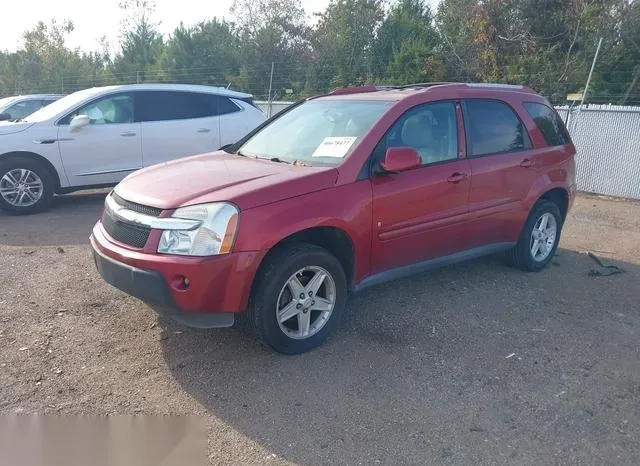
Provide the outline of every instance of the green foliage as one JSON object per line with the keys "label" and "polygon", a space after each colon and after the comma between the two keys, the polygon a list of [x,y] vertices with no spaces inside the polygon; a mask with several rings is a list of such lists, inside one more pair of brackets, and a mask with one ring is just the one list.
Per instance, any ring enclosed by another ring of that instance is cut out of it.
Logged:
{"label": "green foliage", "polygon": [[258,98],[280,99],[294,99],[321,93],[340,86],[369,83],[390,84],[435,81],[485,81],[527,84],[558,103],[563,103],[567,93],[583,90],[599,38],[604,38],[587,101],[601,103],[640,104],[640,0],[442,0],[434,13],[424,0],[331,0],[326,10],[310,21],[298,0],[235,0],[232,7],[235,23],[215,18],[189,26],[181,25],[163,39],[154,20],[154,0],[125,0],[121,5],[128,18],[123,22],[118,52],[112,57],[106,47],[91,53],[68,49],[64,42],[74,26],[71,22],[39,24],[24,33],[22,46],[16,52],[0,52],[0,96],[33,92],[69,92],[96,85],[136,82],[176,82],[223,85],[254,94]]}
{"label": "green foliage", "polygon": [[113,70],[115,75],[124,82],[130,82],[145,81],[145,73],[155,65],[162,51],[164,44],[161,34],[157,30],[157,24],[153,23],[152,17],[155,7],[155,2],[151,0],[127,0],[119,6],[131,15],[124,21],[121,42],[121,51],[114,61]]}
{"label": "green foliage", "polygon": [[177,82],[199,84],[218,85],[225,84],[227,80],[227,75],[233,75],[239,68],[240,42],[235,32],[233,24],[215,18],[210,21],[204,21],[190,28],[180,25],[169,38],[158,59],[156,65],[149,74],[148,80]]}

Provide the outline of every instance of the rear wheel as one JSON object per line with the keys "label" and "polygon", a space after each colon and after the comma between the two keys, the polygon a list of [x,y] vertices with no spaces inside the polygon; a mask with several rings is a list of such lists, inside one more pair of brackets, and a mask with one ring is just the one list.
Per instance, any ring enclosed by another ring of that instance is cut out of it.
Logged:
{"label": "rear wheel", "polygon": [[258,278],[248,316],[253,329],[258,337],[277,351],[286,354],[301,354],[322,344],[339,322],[346,301],[347,291],[347,283],[345,274],[339,261],[330,253],[324,249],[311,244],[297,243],[281,249],[268,258]]}
{"label": "rear wheel", "polygon": [[0,207],[8,212],[16,214],[27,214],[46,210],[50,205],[54,192],[54,184],[52,175],[44,165],[36,160],[24,157],[13,157],[0,161]]}
{"label": "rear wheel", "polygon": [[554,202],[546,200],[542,200],[536,203],[529,216],[516,246],[507,253],[508,262],[518,268],[528,271],[538,271],[542,269],[550,262],[556,251],[559,243],[563,220],[560,210]]}

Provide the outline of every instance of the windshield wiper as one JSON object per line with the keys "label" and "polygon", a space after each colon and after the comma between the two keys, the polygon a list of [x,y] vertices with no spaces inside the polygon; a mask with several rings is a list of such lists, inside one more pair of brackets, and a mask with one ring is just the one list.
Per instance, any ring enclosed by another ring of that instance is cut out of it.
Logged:
{"label": "windshield wiper", "polygon": [[290,164],[296,166],[311,166],[299,160],[290,161],[281,159],[278,157],[268,157],[270,158],[264,157],[254,156],[255,159],[266,160],[273,161],[271,162]]}
{"label": "windshield wiper", "polygon": [[285,163],[290,164],[293,162],[286,161],[281,159],[277,157],[273,157],[269,159],[270,161],[280,163]]}

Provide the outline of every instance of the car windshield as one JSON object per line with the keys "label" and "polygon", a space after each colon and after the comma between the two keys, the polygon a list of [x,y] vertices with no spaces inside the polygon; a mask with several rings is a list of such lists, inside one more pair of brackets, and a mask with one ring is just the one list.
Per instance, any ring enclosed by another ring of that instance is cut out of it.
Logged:
{"label": "car windshield", "polygon": [[0,98],[0,111],[1,111],[12,102],[17,98],[15,97],[6,97],[4,98]]}
{"label": "car windshield", "polygon": [[30,122],[39,122],[48,120],[69,109],[88,98],[101,92],[104,89],[98,88],[92,88],[67,95],[33,113],[23,120]]}
{"label": "car windshield", "polygon": [[360,139],[393,103],[388,101],[365,101],[322,99],[305,102],[275,120],[253,136],[238,149],[241,154],[254,157],[301,163],[305,165],[337,165],[349,155]]}

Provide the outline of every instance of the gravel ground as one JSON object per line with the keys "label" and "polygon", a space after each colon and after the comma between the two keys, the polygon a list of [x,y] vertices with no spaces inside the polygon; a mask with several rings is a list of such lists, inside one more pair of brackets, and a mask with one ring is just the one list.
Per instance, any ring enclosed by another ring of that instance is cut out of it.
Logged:
{"label": "gravel ground", "polygon": [[[500,257],[490,257],[374,288],[352,297],[344,324],[325,346],[299,357],[285,357],[259,345],[242,327],[201,332],[158,319],[148,307],[108,286],[99,278],[89,255],[88,234],[100,212],[104,191],[58,198],[51,212],[27,217],[0,216],[0,413],[119,414],[198,414],[208,420],[210,461],[215,464],[640,464],[640,204],[585,196],[579,197],[567,223],[559,252],[549,268],[535,275],[505,268]],[[594,278],[587,274],[597,265],[585,254],[586,249],[625,269],[623,274]]]}

